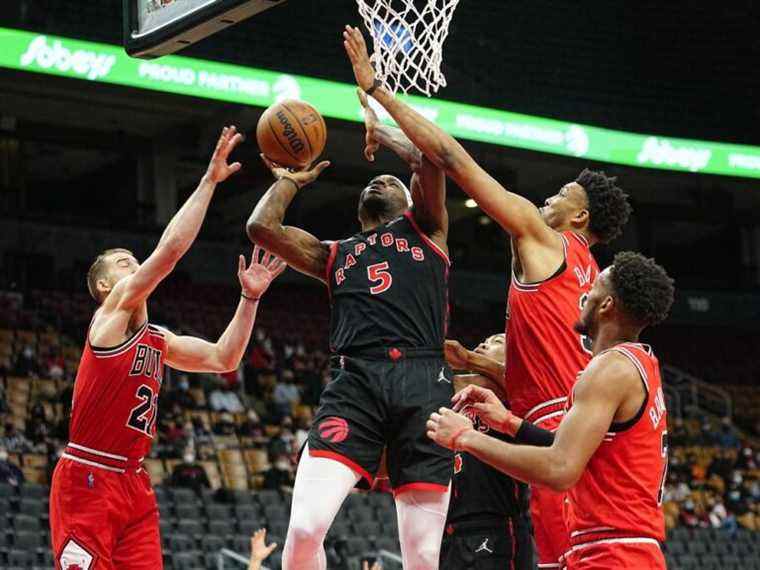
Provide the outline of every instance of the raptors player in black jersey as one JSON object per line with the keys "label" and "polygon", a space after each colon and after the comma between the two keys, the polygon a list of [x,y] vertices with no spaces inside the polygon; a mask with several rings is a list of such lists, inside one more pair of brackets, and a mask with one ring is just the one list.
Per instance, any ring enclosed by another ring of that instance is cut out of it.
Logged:
{"label": "raptors player in black jersey", "polygon": [[[465,452],[457,452],[454,457],[454,473],[451,497],[441,552],[440,570],[529,570],[533,568],[531,539],[527,500],[527,487]],[[446,340],[446,359],[451,368],[457,372],[454,378],[454,388],[457,393],[470,383],[492,389],[504,400],[501,389],[505,366],[505,334],[491,335],[473,350],[468,350],[456,341]],[[488,425],[480,421],[476,410],[470,406],[465,412],[481,432],[490,432]],[[491,431],[491,436],[508,441],[512,438]]]}
{"label": "raptors player in black jersey", "polygon": [[287,207],[302,188],[315,180],[329,163],[323,161],[308,171],[293,172],[278,167],[264,158],[277,179],[254,209],[246,228],[252,242],[264,246],[301,272],[323,281],[328,287],[331,311],[331,382],[326,386],[297,471],[290,523],[283,554],[284,570],[324,570],[326,566],[323,540],[344,499],[357,483],[371,484],[386,445],[389,478],[394,489],[404,567],[425,570],[438,569],[440,545],[445,522],[453,463],[452,454],[425,438],[425,423],[430,413],[447,404],[453,394],[451,374],[442,355],[448,316],[447,286],[449,269],[447,250],[448,217],[445,206],[445,179],[442,172],[426,160],[399,130],[381,125],[362,94],[367,131],[365,156],[371,161],[380,144],[393,150],[412,167],[411,194],[400,180],[388,175],[374,177],[359,196],[358,216],[362,231],[348,238],[332,242],[321,241],[303,230],[282,224]]}

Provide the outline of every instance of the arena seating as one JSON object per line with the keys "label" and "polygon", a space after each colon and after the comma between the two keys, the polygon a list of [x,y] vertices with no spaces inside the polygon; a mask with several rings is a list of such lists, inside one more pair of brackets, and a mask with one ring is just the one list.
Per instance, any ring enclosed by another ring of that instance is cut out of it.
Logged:
{"label": "arena seating", "polygon": [[[295,381],[303,389],[303,365],[322,377],[326,361],[323,351],[328,326],[324,298],[320,290],[288,287],[272,291],[260,313],[257,330],[265,331],[251,346],[267,345],[274,353],[270,370],[252,371],[248,357],[241,399],[261,415],[261,434],[244,430],[247,413],[226,414],[209,408],[210,393],[221,380],[190,375],[190,407],[177,408],[177,376],[168,375],[161,401],[172,402],[160,418],[160,439],[146,465],[157,491],[167,568],[214,568],[221,547],[246,554],[252,531],[265,525],[273,539],[282,544],[290,509],[288,492],[261,489],[272,462],[271,442],[281,439],[292,464],[296,460],[294,439],[273,412],[272,391],[287,370],[295,370]],[[50,567],[51,560],[47,520],[47,487],[58,450],[66,440],[65,404],[81,351],[81,337],[93,306],[86,295],[60,291],[32,291],[28,295],[0,294],[0,303],[9,324],[0,333],[0,447],[5,440],[5,423],[12,423],[19,432],[34,436],[40,423],[46,424],[42,439],[29,441],[22,449],[11,449],[10,460],[21,468],[27,482],[19,487],[0,485],[0,568]],[[760,497],[760,455],[756,457],[750,443],[740,441],[733,427],[706,416],[671,423],[671,470],[664,505],[669,536],[665,551],[674,568],[745,568],[760,567]],[[395,510],[388,493],[351,494],[326,541],[329,556],[354,556],[373,549],[398,550]],[[202,332],[211,337],[221,331],[229,318],[234,292],[223,287],[171,283],[158,293],[151,313],[175,329]],[[197,491],[170,486],[170,479],[186,447],[192,447],[211,484]],[[308,403],[299,402],[289,411],[299,427],[306,427],[313,411]],[[477,318],[466,319],[463,335],[471,345],[491,331],[479,329]],[[741,402],[757,401],[759,392],[748,384],[736,389]],[[181,431],[193,419],[203,428],[200,433]],[[217,433],[217,423],[230,420],[232,430]],[[292,298],[299,298],[298,314],[293,312]],[[299,342],[306,352],[297,357],[294,352]],[[279,568],[277,554],[268,566]],[[169,442],[179,429],[177,443]],[[727,507],[723,517],[720,505]]]}

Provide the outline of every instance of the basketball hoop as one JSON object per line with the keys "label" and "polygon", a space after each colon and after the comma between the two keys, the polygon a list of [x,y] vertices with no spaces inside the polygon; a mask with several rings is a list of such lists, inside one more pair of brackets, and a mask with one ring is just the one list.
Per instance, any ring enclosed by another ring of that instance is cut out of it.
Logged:
{"label": "basketball hoop", "polygon": [[447,82],[441,70],[443,43],[448,35],[451,19],[459,0],[357,0],[359,12],[373,39],[374,51],[371,58],[377,77],[385,87],[393,92],[400,90],[406,93],[413,87],[429,97]]}

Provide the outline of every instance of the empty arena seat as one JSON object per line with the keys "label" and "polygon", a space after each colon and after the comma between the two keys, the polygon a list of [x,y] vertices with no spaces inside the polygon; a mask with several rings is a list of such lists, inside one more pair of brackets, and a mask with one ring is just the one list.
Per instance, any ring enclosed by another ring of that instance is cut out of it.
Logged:
{"label": "empty arena seat", "polygon": [[217,504],[215,505],[207,505],[205,509],[207,516],[209,520],[228,520],[231,516],[230,507],[226,505]]}
{"label": "empty arena seat", "polygon": [[259,504],[252,503],[252,504],[242,504],[235,505],[234,509],[236,518],[240,521],[243,520],[248,520],[258,518],[261,511]]}
{"label": "empty arena seat", "polygon": [[363,521],[365,522],[354,523],[354,529],[357,534],[364,537],[379,536],[382,532],[382,527],[380,522],[374,521]]}
{"label": "empty arena seat", "polygon": [[31,532],[38,532],[41,526],[40,521],[38,516],[31,516],[20,514],[13,519],[13,525],[17,533],[26,531]]}
{"label": "empty arena seat", "polygon": [[167,536],[167,542],[172,552],[178,552],[187,551],[193,549],[195,545],[195,540],[191,537],[185,534],[179,533],[174,533]]}
{"label": "empty arena seat", "polygon": [[204,533],[204,526],[200,520],[194,519],[180,519],[177,524],[177,530],[179,533],[191,536],[196,536],[200,535]]}
{"label": "empty arena seat", "polygon": [[231,520],[214,520],[209,523],[209,532],[216,535],[223,536],[228,536],[234,532],[234,526]]}
{"label": "empty arena seat", "polygon": [[703,555],[707,553],[707,545],[705,541],[701,540],[693,540],[688,543],[688,549],[689,553],[695,556],[699,556]]}
{"label": "empty arena seat", "polygon": [[283,499],[278,491],[270,490],[262,490],[255,494],[256,500],[262,505],[266,506],[270,505],[283,503]]}
{"label": "empty arena seat", "polygon": [[699,568],[700,564],[697,558],[693,556],[689,555],[678,556],[677,568],[684,570],[689,570]]}
{"label": "empty arena seat", "polygon": [[14,548],[9,551],[8,556],[8,563],[11,567],[16,566],[22,568],[31,568],[36,563],[36,555],[32,552],[25,549],[20,549]]}
{"label": "empty arena seat", "polygon": [[19,531],[17,530],[14,536],[14,548],[31,552],[42,546],[42,537],[39,532],[27,531]]}
{"label": "empty arena seat", "polygon": [[237,524],[238,532],[241,534],[251,535],[252,534],[261,528],[266,528],[267,526],[263,520],[258,520],[255,518],[251,518],[246,520],[238,520],[238,526]]}
{"label": "empty arena seat", "polygon": [[222,536],[218,536],[213,534],[207,534],[202,537],[201,542],[202,547],[205,552],[216,552],[225,546],[226,541]]}
{"label": "empty arena seat", "polygon": [[198,568],[203,568],[205,564],[202,555],[199,551],[189,551],[187,552],[174,552],[172,558],[172,562],[174,570],[194,570]]}
{"label": "empty arena seat", "polygon": [[195,503],[176,504],[174,510],[177,518],[184,519],[197,519],[201,518],[200,508],[199,505]]}
{"label": "empty arena seat", "polygon": [[45,485],[31,484],[26,484],[21,486],[20,491],[20,496],[23,498],[30,498],[45,499],[49,497],[50,491],[49,487]]}

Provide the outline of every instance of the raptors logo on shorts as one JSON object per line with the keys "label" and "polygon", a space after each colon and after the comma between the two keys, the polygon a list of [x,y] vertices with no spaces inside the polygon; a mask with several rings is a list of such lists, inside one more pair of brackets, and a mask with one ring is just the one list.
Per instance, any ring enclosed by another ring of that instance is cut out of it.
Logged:
{"label": "raptors logo on shorts", "polygon": [[349,435],[350,429],[346,420],[345,419],[333,416],[326,419],[319,424],[319,433],[321,438],[333,443],[339,443],[345,441]]}

